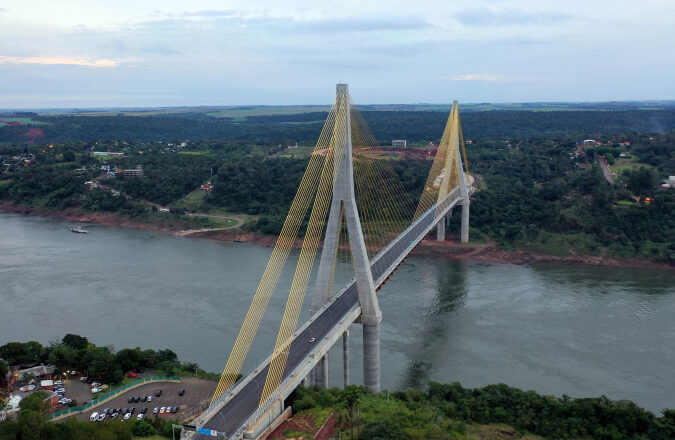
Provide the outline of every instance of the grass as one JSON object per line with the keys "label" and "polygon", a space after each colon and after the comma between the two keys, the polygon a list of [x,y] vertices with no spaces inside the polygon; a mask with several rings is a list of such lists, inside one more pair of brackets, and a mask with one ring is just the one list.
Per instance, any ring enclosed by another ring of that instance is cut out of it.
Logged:
{"label": "grass", "polygon": [[189,211],[201,211],[203,202],[207,192],[198,189],[189,193],[181,199],[173,204],[175,207]]}
{"label": "grass", "polygon": [[649,164],[642,163],[638,161],[636,157],[629,157],[625,158],[619,158],[615,159],[614,164],[609,166],[610,171],[618,175],[622,173],[623,171],[636,169],[640,167],[645,167],[653,170],[655,167]]}

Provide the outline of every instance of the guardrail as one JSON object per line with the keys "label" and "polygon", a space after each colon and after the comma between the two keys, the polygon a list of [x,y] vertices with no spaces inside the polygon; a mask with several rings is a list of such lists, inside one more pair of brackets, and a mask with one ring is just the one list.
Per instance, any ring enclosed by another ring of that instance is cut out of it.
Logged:
{"label": "guardrail", "polygon": [[48,415],[48,421],[54,421],[72,415],[81,413],[89,409],[99,405],[113,398],[126,391],[147,383],[158,382],[180,382],[181,378],[177,376],[152,376],[132,382],[114,390],[107,394],[97,398],[82,406],[77,406]]}

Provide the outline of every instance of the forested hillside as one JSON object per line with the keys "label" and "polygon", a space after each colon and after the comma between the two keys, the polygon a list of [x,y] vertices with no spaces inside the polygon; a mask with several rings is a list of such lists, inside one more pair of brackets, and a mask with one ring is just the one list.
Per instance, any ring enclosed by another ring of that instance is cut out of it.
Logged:
{"label": "forested hillside", "polygon": [[[274,143],[315,143],[326,116],[326,111],[292,115],[268,116],[251,116],[238,120],[211,117],[201,113],[147,116],[74,116],[70,115],[42,116],[31,114],[34,120],[44,123],[30,133],[27,126],[0,126],[0,142],[21,142],[30,141],[55,143],[60,142],[117,140],[142,141],[209,140],[224,139]],[[662,133],[675,129],[675,109],[656,110],[586,111],[492,111],[470,112],[461,115],[464,132],[468,138],[505,137],[529,138],[556,135],[585,134],[614,134],[630,132],[648,133]],[[442,111],[364,111],[363,116],[378,140],[387,145],[393,139],[406,139],[410,142],[439,141],[449,113]]]}

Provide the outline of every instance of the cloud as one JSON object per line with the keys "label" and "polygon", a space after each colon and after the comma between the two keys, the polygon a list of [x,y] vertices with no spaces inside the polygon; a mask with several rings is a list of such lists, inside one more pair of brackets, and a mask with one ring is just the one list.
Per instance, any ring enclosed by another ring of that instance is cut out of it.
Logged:
{"label": "cloud", "polygon": [[187,11],[178,15],[184,17],[200,17],[204,18],[215,17],[234,17],[242,15],[238,11],[232,10],[218,10],[208,9],[210,10],[192,11]]}
{"label": "cloud", "polygon": [[5,8],[0,8],[0,13],[6,12],[9,11]]}
{"label": "cloud", "polygon": [[466,26],[512,26],[535,25],[546,25],[568,21],[573,17],[569,14],[554,12],[538,12],[532,13],[520,10],[510,9],[498,11],[492,11],[488,9],[469,9],[458,12],[455,16],[459,22]]}
{"label": "cloud", "polygon": [[115,67],[119,65],[118,62],[108,59],[89,59],[69,57],[18,57],[0,56],[0,64],[30,64],[53,65],[72,65],[92,67]]}
{"label": "cloud", "polygon": [[426,20],[418,17],[375,16],[369,17],[346,17],[303,21],[295,20],[294,25],[300,29],[310,31],[318,31],[331,32],[348,31],[367,32],[371,31],[404,30],[411,30],[420,29],[431,26]]}
{"label": "cloud", "polygon": [[193,29],[195,25],[208,24],[222,27],[229,26],[249,27],[258,28],[267,32],[271,29],[287,32],[320,33],[396,31],[417,30],[433,26],[425,19],[420,17],[408,16],[383,15],[336,17],[317,19],[284,18],[272,17],[263,14],[253,15],[234,10],[203,10],[201,11],[189,11],[178,14],[168,14],[159,19],[142,22],[137,26],[154,28],[171,27],[183,27]]}
{"label": "cloud", "polygon": [[461,75],[454,75],[438,77],[437,76],[436,80],[441,80],[464,81],[474,81],[495,82],[499,82],[507,80],[499,75],[489,74],[463,74]]}

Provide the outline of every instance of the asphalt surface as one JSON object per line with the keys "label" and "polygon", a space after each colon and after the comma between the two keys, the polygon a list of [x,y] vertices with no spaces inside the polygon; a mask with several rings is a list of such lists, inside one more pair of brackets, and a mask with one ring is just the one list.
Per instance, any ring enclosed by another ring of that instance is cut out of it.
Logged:
{"label": "asphalt surface", "polygon": [[[151,418],[155,416],[152,412],[154,407],[179,406],[180,408],[177,413],[157,415],[156,416],[167,419],[181,420],[191,410],[209,401],[215,390],[217,382],[197,379],[187,379],[179,383],[165,382],[149,383],[129,390],[109,401],[75,416],[73,416],[81,420],[88,420],[93,412],[101,413],[104,408],[128,408],[135,407],[136,411],[131,418],[135,420],[141,409],[147,407],[148,411],[144,417]],[[128,403],[128,397],[140,397],[153,395],[153,402]],[[187,390],[182,397],[177,394],[182,389]],[[161,396],[157,398],[155,394],[158,390],[162,390]]]}
{"label": "asphalt surface", "polygon": [[[305,359],[316,343],[309,343],[309,338],[316,338],[317,343],[324,338],[341,318],[358,303],[358,295],[355,283],[351,282],[344,293],[338,298],[292,342],[282,381]],[[268,364],[216,414],[202,426],[202,428],[224,432],[229,436],[239,428],[258,407],[264,386],[269,364]],[[421,217],[413,227],[403,234],[393,246],[386,251],[379,260],[371,265],[373,279],[377,280],[390,268],[412,243],[421,240],[422,234],[434,221],[436,209],[430,209]],[[457,197],[447,197],[438,208],[442,210],[453,202]],[[197,434],[194,439],[207,440],[213,437]]]}

